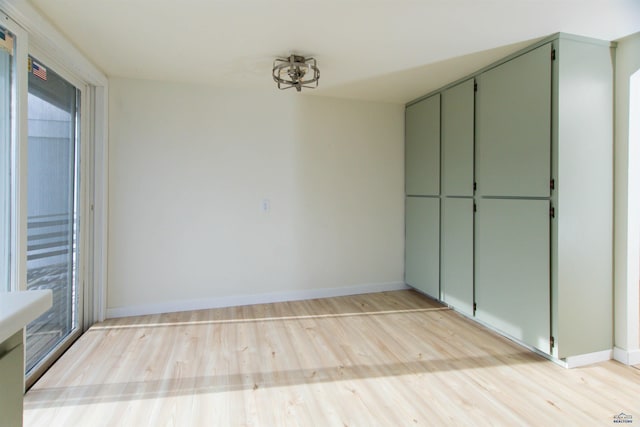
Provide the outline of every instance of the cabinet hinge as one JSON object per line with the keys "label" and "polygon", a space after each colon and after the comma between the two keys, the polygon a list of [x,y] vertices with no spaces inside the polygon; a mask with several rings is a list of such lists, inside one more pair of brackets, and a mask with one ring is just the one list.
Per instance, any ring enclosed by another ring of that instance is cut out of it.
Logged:
{"label": "cabinet hinge", "polygon": [[549,212],[551,218],[555,218],[555,208],[552,206],[551,205]]}
{"label": "cabinet hinge", "polygon": [[477,206],[475,202],[473,205],[473,211],[476,212],[477,212]]}
{"label": "cabinet hinge", "polygon": [[478,90],[478,86],[477,82],[474,82],[474,92],[477,92]]}
{"label": "cabinet hinge", "polygon": [[556,180],[552,179],[550,181],[550,188],[551,190],[555,190],[555,181]]}
{"label": "cabinet hinge", "polygon": [[556,59],[556,50],[554,49],[552,49],[551,54],[551,59],[552,61]]}
{"label": "cabinet hinge", "polygon": [[550,336],[550,346],[552,350],[555,346],[555,338],[552,336]]}
{"label": "cabinet hinge", "polygon": [[477,304],[475,301],[473,304],[473,308],[474,316],[477,309]]}
{"label": "cabinet hinge", "polygon": [[477,189],[477,184],[475,181],[473,184],[473,191],[476,191]]}

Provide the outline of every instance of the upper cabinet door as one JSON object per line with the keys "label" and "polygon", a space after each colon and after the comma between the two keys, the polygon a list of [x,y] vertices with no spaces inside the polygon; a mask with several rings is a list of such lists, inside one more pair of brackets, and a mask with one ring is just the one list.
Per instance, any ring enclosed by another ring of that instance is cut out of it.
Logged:
{"label": "upper cabinet door", "polygon": [[440,93],[410,106],[406,108],[405,117],[405,186],[406,194],[411,196],[420,195],[439,195],[440,185]]}
{"label": "upper cabinet door", "polygon": [[478,194],[484,196],[505,196],[548,197],[550,193],[551,107],[551,44],[546,44],[484,73],[477,77],[478,89],[476,95],[476,174]]}
{"label": "upper cabinet door", "polygon": [[473,196],[474,164],[474,80],[471,79],[442,92],[442,127],[441,131],[442,145],[442,194],[456,196]]}

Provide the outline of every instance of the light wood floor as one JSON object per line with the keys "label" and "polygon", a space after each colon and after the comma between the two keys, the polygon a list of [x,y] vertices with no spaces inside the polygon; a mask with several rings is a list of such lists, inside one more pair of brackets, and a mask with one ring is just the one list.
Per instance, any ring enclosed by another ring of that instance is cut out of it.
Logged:
{"label": "light wood floor", "polygon": [[569,371],[532,353],[410,290],[376,294],[117,319],[92,326],[25,396],[24,426],[348,426],[471,425],[546,426],[613,426],[614,414],[632,414],[635,426],[640,420],[640,371],[612,361]]}

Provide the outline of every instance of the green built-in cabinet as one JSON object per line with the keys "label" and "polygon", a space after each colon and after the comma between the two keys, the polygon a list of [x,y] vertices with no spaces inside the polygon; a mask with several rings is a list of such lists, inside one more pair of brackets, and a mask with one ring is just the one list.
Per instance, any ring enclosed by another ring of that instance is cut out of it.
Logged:
{"label": "green built-in cabinet", "polygon": [[592,353],[603,355],[612,349],[612,119],[613,75],[610,43],[560,33],[406,106],[406,283],[524,344],[561,359]]}

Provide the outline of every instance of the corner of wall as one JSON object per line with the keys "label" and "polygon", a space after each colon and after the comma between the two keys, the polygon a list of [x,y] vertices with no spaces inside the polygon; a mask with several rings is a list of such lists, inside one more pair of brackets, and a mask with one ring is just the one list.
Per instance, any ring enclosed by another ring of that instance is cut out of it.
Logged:
{"label": "corner of wall", "polygon": [[615,215],[616,221],[614,234],[615,248],[615,280],[614,287],[615,301],[614,313],[615,359],[624,361],[640,350],[640,184],[640,127],[636,120],[630,120],[640,114],[640,32],[618,41],[615,59],[615,150],[616,154],[615,175]]}

